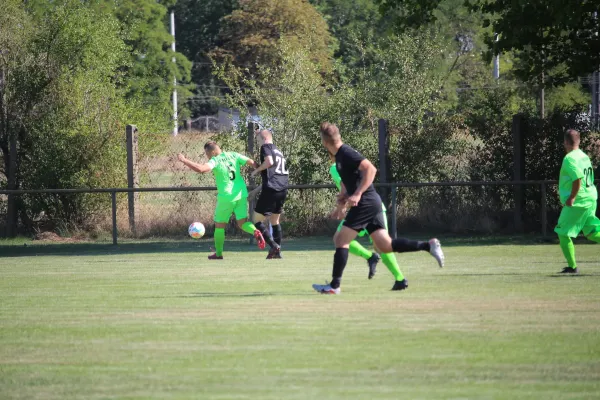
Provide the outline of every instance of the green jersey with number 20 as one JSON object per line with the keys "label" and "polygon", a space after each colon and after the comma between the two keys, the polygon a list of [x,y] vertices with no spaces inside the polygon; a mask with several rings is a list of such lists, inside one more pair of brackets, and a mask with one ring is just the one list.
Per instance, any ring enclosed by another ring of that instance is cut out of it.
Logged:
{"label": "green jersey with number 20", "polygon": [[564,206],[571,193],[572,184],[576,179],[581,179],[581,187],[574,201],[573,206],[578,207],[588,207],[595,204],[597,200],[597,190],[594,184],[594,172],[589,157],[582,151],[578,149],[570,152],[564,157],[560,172],[559,183],[559,187],[560,201]]}
{"label": "green jersey with number 20", "polygon": [[217,198],[227,201],[236,201],[248,196],[247,187],[239,168],[247,162],[250,158],[235,152],[223,152],[216,156],[212,157],[208,163],[215,178],[218,194]]}

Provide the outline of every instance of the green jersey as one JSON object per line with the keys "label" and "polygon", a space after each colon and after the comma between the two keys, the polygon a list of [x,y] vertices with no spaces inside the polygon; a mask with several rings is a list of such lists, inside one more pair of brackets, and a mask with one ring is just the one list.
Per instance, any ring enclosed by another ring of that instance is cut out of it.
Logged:
{"label": "green jersey", "polygon": [[572,185],[575,180],[581,179],[581,187],[574,201],[573,206],[578,207],[588,207],[596,204],[597,198],[597,190],[594,184],[594,172],[589,157],[582,151],[578,149],[570,152],[564,157],[560,172],[559,183],[559,189],[560,201],[564,206],[571,193]]}
{"label": "green jersey", "polygon": [[338,190],[341,190],[341,177],[337,171],[336,165],[334,162],[330,168],[329,172]]}
{"label": "green jersey", "polygon": [[[338,190],[341,190],[341,177],[338,172],[337,170],[336,163],[332,164],[329,170],[329,172]],[[386,209],[382,201],[382,211],[386,213]]]}
{"label": "green jersey", "polygon": [[212,172],[215,178],[218,194],[217,198],[226,201],[236,201],[248,196],[247,187],[239,168],[250,159],[236,152],[223,152],[211,158],[207,164],[211,167]]}

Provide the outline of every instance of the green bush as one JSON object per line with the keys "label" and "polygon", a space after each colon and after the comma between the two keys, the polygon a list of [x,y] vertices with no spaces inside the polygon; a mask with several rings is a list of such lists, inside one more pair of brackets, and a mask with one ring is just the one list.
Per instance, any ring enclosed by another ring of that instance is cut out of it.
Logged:
{"label": "green bush", "polygon": [[[126,90],[120,71],[127,66],[129,50],[119,35],[119,22],[109,13],[96,10],[80,2],[72,1],[59,2],[37,16],[28,13],[23,3],[11,0],[2,16],[2,33],[0,45],[7,54],[0,59],[0,67],[5,73],[5,81],[1,88],[5,106],[0,108],[3,123],[0,127],[0,144],[5,167],[2,172],[5,176],[9,176],[10,156],[17,159],[16,179],[17,188],[24,189],[108,187],[125,186],[125,124],[135,120],[143,133],[167,128],[167,121],[153,119],[153,107],[143,107],[134,99],[125,99]],[[17,197],[20,221],[25,229],[30,230],[41,225],[81,226],[95,210],[105,209],[109,202],[109,196],[50,194]],[[8,143],[11,136],[17,139],[17,154],[10,154]]]}

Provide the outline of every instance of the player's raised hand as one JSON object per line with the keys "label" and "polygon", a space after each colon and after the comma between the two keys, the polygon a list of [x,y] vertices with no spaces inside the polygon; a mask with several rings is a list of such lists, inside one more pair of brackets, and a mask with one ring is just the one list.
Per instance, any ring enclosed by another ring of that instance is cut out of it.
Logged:
{"label": "player's raised hand", "polygon": [[353,207],[359,204],[361,198],[361,194],[356,194],[356,193],[347,198],[347,204],[351,207]]}

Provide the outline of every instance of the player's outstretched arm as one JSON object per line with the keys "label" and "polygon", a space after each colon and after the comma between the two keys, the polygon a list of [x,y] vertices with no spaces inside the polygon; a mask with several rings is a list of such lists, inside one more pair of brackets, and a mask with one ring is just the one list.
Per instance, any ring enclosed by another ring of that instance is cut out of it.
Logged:
{"label": "player's outstretched arm", "polygon": [[258,165],[253,159],[249,159],[247,160],[245,165],[253,168],[257,168],[258,166]]}
{"label": "player's outstretched arm", "polygon": [[189,168],[197,172],[202,173],[210,172],[211,171],[211,167],[207,164],[202,164],[196,163],[187,159],[183,154],[179,154],[178,156],[178,160],[184,164]]}
{"label": "player's outstretched arm", "polygon": [[273,157],[270,155],[266,155],[264,161],[260,166],[256,166],[255,168],[256,168],[250,175],[254,176],[262,171],[267,169],[274,165]]}

